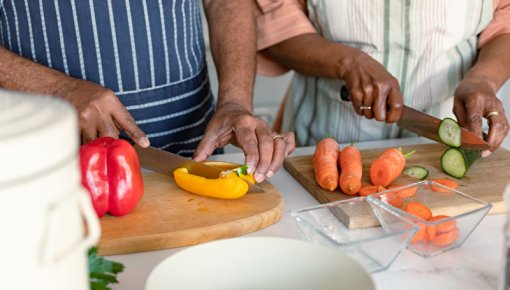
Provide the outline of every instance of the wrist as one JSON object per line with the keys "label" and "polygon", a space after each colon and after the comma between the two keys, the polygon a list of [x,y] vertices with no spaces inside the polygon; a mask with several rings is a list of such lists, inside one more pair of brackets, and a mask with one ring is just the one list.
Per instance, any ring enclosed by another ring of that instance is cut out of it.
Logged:
{"label": "wrist", "polygon": [[220,89],[218,95],[217,107],[219,108],[223,106],[229,107],[233,106],[247,111],[251,113],[253,110],[253,97],[252,99],[253,92],[246,90],[229,90],[225,91]]}
{"label": "wrist", "polygon": [[488,75],[471,70],[466,75],[462,80],[459,85],[459,86],[463,86],[465,85],[469,86],[473,85],[478,87],[482,87],[486,90],[488,90],[494,94],[498,92],[500,87],[498,85],[496,81],[495,81],[489,76]]}
{"label": "wrist", "polygon": [[336,77],[342,79],[346,79],[350,72],[357,66],[363,63],[368,56],[368,55],[361,51],[357,49],[344,45],[338,44],[337,48],[335,53],[338,57],[336,64]]}

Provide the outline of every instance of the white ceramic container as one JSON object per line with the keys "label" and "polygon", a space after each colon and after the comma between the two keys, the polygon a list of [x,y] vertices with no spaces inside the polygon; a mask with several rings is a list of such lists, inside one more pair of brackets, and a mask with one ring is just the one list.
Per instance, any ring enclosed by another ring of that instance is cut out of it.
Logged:
{"label": "white ceramic container", "polygon": [[81,186],[78,152],[79,144],[79,133],[76,113],[72,106],[57,98],[23,94],[0,90],[0,268],[2,289],[19,289],[84,290],[89,289],[87,265],[87,249],[96,243],[100,233],[98,220],[91,205],[89,195]]}

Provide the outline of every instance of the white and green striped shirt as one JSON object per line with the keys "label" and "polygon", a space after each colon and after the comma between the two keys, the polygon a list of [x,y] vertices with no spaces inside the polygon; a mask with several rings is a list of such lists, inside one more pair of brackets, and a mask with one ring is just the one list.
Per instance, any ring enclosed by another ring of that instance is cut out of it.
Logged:
{"label": "white and green striped shirt", "polygon": [[[420,110],[431,111],[452,95],[457,85],[469,68],[473,65],[477,51],[477,36],[490,22],[494,14],[493,0],[357,0],[307,0],[309,18],[318,33],[330,40],[338,42],[360,49],[384,65],[391,74],[398,79],[405,104]],[[339,80],[304,76],[296,73],[292,82],[284,113],[283,130],[296,132],[298,146],[315,144],[326,135],[333,136],[341,142],[353,142],[385,139],[403,136],[398,127],[358,116],[349,102],[340,101],[339,94],[343,81]]]}

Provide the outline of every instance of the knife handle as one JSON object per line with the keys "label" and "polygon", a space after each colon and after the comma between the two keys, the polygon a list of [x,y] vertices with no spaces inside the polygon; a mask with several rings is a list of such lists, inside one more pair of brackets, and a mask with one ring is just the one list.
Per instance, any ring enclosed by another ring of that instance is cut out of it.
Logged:
{"label": "knife handle", "polygon": [[345,85],[342,85],[340,92],[340,97],[342,101],[346,101],[349,102],[351,101],[350,96],[350,95],[349,91]]}

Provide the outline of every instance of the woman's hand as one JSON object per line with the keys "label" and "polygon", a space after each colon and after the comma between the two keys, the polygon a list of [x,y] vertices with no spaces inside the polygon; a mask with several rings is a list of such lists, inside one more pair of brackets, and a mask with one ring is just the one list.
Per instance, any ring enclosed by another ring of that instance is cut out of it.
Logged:
{"label": "woman's hand", "polygon": [[260,182],[267,178],[272,177],[274,173],[278,171],[283,163],[285,157],[293,152],[295,148],[295,138],[293,132],[279,133],[273,132],[267,123],[260,119],[254,116],[240,105],[231,103],[223,103],[217,110],[207,126],[204,136],[197,148],[195,152],[194,159],[198,161],[203,161],[212,154],[215,149],[219,148],[231,143],[241,148],[245,155],[245,164],[250,165],[251,170],[255,169],[254,176],[256,181]]}
{"label": "woman's hand", "polygon": [[[491,85],[482,79],[464,79],[457,88],[454,94],[454,104],[453,111],[460,125],[483,138],[482,127],[482,118],[486,118],[489,125],[489,129],[486,140],[492,148],[491,151],[493,151],[499,147],[507,135],[509,130],[509,125],[502,102],[496,97],[496,93]],[[483,157],[490,155],[490,151],[484,151],[482,154]]]}
{"label": "woman's hand", "polygon": [[389,123],[395,122],[399,120],[403,104],[403,99],[400,92],[400,88],[397,79],[392,76],[384,67],[384,66],[365,53],[353,48],[352,56],[344,57],[339,67],[339,75],[346,82],[354,109],[358,115],[364,116],[369,119],[375,118],[378,121],[383,121]]}

